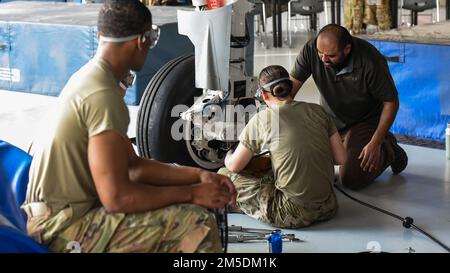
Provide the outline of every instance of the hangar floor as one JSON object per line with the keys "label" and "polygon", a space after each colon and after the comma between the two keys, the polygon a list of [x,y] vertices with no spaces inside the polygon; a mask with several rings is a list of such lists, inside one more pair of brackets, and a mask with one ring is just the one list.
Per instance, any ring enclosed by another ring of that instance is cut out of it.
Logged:
{"label": "hangar floor", "polygon": [[[356,197],[404,217],[409,216],[413,218],[416,225],[435,236],[448,246],[450,244],[450,161],[445,159],[445,151],[408,145],[403,145],[409,156],[409,165],[401,175],[392,175],[390,169],[381,175],[374,184],[358,192],[346,191]],[[379,246],[381,251],[402,253],[413,252],[444,252],[445,250],[418,232],[404,229],[399,221],[356,203],[338,192],[339,211],[336,217],[329,221],[320,223],[307,228],[295,230],[282,230],[286,233],[293,233],[305,242],[284,242],[283,252],[363,252],[375,246]],[[37,129],[41,129],[44,115],[56,103],[56,98],[44,96],[0,90],[0,139],[7,141],[27,151]],[[257,43],[255,54],[255,75],[268,64],[280,64],[290,69],[306,37],[297,37],[294,48],[279,48],[263,49]],[[267,252],[266,242],[237,243],[229,245],[229,252]],[[241,214],[230,214],[228,223],[249,228],[271,228]],[[313,102],[318,102],[317,88],[312,80],[308,80],[296,99]],[[130,117],[129,136],[134,137],[138,106],[130,106]]]}

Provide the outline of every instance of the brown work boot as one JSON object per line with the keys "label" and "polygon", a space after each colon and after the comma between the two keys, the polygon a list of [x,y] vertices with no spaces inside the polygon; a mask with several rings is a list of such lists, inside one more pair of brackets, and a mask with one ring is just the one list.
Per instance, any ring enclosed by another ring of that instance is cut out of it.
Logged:
{"label": "brown work boot", "polygon": [[394,153],[394,160],[392,164],[391,162],[391,168],[394,174],[398,174],[402,172],[407,166],[408,162],[408,157],[405,151],[398,144],[394,136],[394,140],[391,143]]}

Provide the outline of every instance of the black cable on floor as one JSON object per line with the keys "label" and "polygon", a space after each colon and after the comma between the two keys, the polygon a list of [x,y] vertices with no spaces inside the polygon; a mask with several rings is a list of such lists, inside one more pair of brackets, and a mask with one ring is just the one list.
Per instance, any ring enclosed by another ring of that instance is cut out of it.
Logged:
{"label": "black cable on floor", "polygon": [[227,253],[228,245],[228,206],[227,204],[224,208],[220,209],[214,209],[212,210],[214,213],[216,220],[219,232],[220,240],[221,238],[222,249],[224,253]]}
{"label": "black cable on floor", "polygon": [[400,216],[383,209],[377,207],[362,201],[352,196],[347,193],[335,183],[334,182],[334,187],[344,195],[350,199],[360,204],[388,215],[401,221],[403,226],[403,227],[408,228],[408,229],[412,227],[445,249],[446,251],[450,253],[450,248],[430,234],[413,224],[413,218],[408,216],[404,218]]}

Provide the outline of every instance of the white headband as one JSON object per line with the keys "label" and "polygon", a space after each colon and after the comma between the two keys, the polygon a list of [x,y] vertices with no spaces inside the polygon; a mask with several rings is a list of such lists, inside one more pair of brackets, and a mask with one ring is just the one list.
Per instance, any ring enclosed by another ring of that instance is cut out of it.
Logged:
{"label": "white headband", "polygon": [[117,38],[113,37],[109,37],[101,36],[100,34],[100,42],[105,42],[118,43],[130,41],[137,38],[140,35],[133,35],[125,37],[121,37]]}

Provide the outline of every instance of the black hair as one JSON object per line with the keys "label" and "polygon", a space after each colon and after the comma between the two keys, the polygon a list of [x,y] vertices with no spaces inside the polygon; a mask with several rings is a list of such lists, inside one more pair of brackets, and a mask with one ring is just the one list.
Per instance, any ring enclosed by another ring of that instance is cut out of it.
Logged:
{"label": "black hair", "polygon": [[322,34],[330,34],[334,35],[337,39],[339,44],[338,45],[339,49],[344,49],[344,47],[348,44],[352,44],[353,39],[352,36],[346,28],[342,26],[335,24],[329,24],[325,26],[319,31],[319,32],[317,36],[318,37]]}
{"label": "black hair", "polygon": [[151,28],[152,22],[152,16],[150,11],[143,3],[138,0],[106,0],[99,12],[98,18],[97,29],[103,36],[119,38],[117,37],[124,37],[143,33]]}
{"label": "black hair", "polygon": [[289,74],[285,68],[279,65],[273,65],[266,67],[260,72],[259,77],[259,81],[261,85],[263,85],[278,79],[284,78],[288,78],[288,79],[275,84],[271,86],[270,90],[272,95],[278,98],[285,98],[290,95],[292,90],[293,84],[289,77]]}

